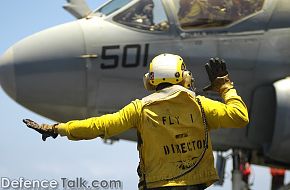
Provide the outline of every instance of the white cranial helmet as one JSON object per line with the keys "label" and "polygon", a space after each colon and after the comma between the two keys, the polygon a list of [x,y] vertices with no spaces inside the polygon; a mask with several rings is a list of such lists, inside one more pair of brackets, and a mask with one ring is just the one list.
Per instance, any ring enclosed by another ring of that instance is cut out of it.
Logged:
{"label": "white cranial helmet", "polygon": [[151,61],[149,69],[149,73],[146,73],[143,78],[145,88],[148,90],[155,90],[158,85],[162,83],[178,84],[184,86],[185,88],[189,88],[192,87],[192,75],[190,71],[186,70],[186,66],[181,57],[177,55],[165,53],[157,56]]}

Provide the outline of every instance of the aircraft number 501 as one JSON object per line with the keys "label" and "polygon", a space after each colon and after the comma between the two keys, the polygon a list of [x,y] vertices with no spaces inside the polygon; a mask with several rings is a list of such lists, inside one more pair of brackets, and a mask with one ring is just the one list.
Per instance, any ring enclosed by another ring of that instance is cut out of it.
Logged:
{"label": "aircraft number 501", "polygon": [[[149,48],[149,44],[145,44],[145,48],[144,48],[143,52],[141,52],[142,48],[140,44],[131,44],[129,45],[125,45],[121,53],[122,54],[121,58],[116,52],[116,50],[120,50],[120,46],[118,45],[108,46],[104,46],[103,45],[101,58],[104,60],[110,60],[112,61],[106,63],[106,62],[101,63],[101,69],[111,69],[116,68],[120,65],[122,66],[120,67],[128,68],[137,67],[141,65],[141,61],[143,61],[142,66],[145,67],[147,66],[148,54]],[[128,62],[127,58],[129,57],[127,56],[135,56],[135,59],[133,58],[134,61]],[[128,52],[136,52],[135,55],[133,54],[128,55]],[[143,55],[142,60],[141,59],[142,54]]]}

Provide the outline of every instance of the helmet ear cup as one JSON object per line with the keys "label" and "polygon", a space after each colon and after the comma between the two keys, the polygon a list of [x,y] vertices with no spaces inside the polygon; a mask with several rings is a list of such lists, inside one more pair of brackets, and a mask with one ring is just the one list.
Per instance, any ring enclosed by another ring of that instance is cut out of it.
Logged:
{"label": "helmet ear cup", "polygon": [[183,71],[183,79],[181,83],[182,86],[189,89],[190,88],[191,88],[193,84],[191,83],[193,83],[193,79],[192,74],[190,71]]}
{"label": "helmet ear cup", "polygon": [[150,83],[149,73],[146,73],[143,77],[143,83],[146,90],[151,91],[155,90],[157,88]]}

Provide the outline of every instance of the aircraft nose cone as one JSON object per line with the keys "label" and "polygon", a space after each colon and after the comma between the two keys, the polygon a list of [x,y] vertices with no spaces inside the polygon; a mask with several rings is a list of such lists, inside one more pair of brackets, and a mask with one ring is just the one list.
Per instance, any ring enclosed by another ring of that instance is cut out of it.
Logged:
{"label": "aircraft nose cone", "polygon": [[0,59],[0,83],[5,92],[11,97],[15,99],[16,95],[15,80],[14,68],[13,49],[11,48],[7,50]]}
{"label": "aircraft nose cone", "polygon": [[[80,21],[75,21],[52,27],[39,32],[25,38],[18,42],[8,49],[0,59],[0,83],[5,92],[18,103],[31,110],[56,120],[59,119],[58,115],[63,115],[63,112],[69,112],[65,109],[71,110],[75,107],[85,107],[86,103],[86,69],[87,59],[81,56],[86,55],[86,46],[84,33]],[[78,114],[77,108],[76,114]]]}

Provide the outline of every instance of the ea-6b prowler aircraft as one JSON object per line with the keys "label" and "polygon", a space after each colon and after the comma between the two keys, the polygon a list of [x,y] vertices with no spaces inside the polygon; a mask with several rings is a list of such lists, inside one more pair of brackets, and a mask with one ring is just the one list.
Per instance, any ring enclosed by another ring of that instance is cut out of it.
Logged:
{"label": "ea-6b prowler aircraft", "polygon": [[[217,56],[226,60],[229,72],[239,93],[245,101],[250,111],[250,123],[248,127],[241,129],[224,129],[212,132],[212,139],[215,150],[241,149],[247,152],[247,156],[250,162],[256,164],[290,168],[290,77],[290,46],[290,5],[289,0],[110,0],[95,11],[91,11],[83,0],[71,0],[63,7],[78,19],[75,21],[53,27],[27,37],[8,49],[1,58],[0,67],[0,79],[2,87],[11,98],[33,111],[56,121],[62,122],[72,119],[80,119],[116,111],[134,99],[143,97],[147,94],[143,86],[142,77],[147,71],[149,62],[155,55],[165,52],[179,54],[184,58],[189,70],[193,72],[198,93],[209,82],[204,67],[209,58]],[[135,130],[119,135],[120,139],[136,140]],[[214,94],[204,94],[214,97]]]}

